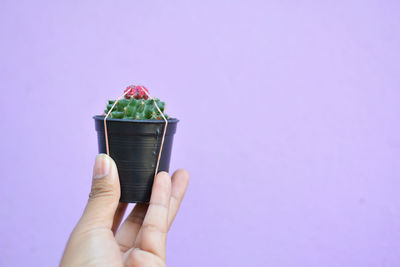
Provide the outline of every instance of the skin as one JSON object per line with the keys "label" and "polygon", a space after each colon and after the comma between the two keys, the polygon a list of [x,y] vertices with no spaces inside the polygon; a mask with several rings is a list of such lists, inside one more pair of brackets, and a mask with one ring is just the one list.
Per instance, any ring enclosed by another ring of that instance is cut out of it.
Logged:
{"label": "skin", "polygon": [[141,266],[165,266],[167,233],[177,213],[187,188],[190,173],[182,169],[175,172],[171,178],[167,172],[159,172],[154,181],[150,204],[137,204],[120,227],[120,223],[127,207],[127,203],[119,203],[120,189],[117,168],[113,160],[106,155],[101,154],[96,157],[91,191],[87,205],[82,216],[73,231],[66,246],[60,266],[127,266],[132,267]]}

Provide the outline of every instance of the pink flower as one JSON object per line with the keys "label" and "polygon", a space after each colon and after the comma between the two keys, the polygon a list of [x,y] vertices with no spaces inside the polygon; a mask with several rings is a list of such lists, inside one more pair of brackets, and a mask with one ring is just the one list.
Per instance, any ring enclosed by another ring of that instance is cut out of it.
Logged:
{"label": "pink flower", "polygon": [[[148,90],[143,86],[139,86],[131,85],[127,87],[124,92],[128,92],[125,96],[126,99],[131,99],[129,98],[133,97],[136,99],[143,99],[147,100],[148,98]],[[146,93],[147,91],[147,95]]]}

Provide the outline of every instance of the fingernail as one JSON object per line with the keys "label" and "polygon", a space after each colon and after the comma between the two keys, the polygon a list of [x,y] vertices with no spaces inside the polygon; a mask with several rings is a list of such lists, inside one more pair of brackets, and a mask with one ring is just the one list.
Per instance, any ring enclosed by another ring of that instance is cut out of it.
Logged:
{"label": "fingernail", "polygon": [[108,156],[104,154],[100,154],[96,156],[93,174],[93,179],[99,179],[104,177],[108,175],[109,174],[110,164]]}

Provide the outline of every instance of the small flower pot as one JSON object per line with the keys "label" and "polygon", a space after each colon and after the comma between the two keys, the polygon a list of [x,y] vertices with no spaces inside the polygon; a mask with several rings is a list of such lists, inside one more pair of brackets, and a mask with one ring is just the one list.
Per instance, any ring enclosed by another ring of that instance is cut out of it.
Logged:
{"label": "small flower pot", "polygon": [[[110,155],[117,165],[121,189],[121,193],[120,202],[137,203],[145,203],[149,202],[159,153],[165,124],[165,120],[138,120],[116,119],[107,118],[107,126],[109,149]],[[158,169],[158,172],[164,171],[169,172],[169,167],[174,135],[176,131],[177,124],[179,120],[170,118],[168,124],[161,156]],[[104,124],[104,116],[94,116],[95,124],[95,128],[97,132],[99,153],[106,153],[106,146]]]}

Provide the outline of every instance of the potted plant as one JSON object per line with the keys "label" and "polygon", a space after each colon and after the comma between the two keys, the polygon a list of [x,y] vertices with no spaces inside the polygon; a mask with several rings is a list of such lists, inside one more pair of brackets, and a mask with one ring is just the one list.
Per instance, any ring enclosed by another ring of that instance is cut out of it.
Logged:
{"label": "potted plant", "polygon": [[132,85],[127,87],[123,94],[119,99],[113,100],[109,100],[103,115],[94,116],[95,124],[95,128],[97,132],[99,153],[107,153],[115,161],[118,168],[121,190],[120,202],[139,203],[144,203],[149,202],[151,193],[152,186],[155,174],[161,171],[169,171],[170,158],[173,142],[173,137],[176,131],[178,120],[173,118],[169,118],[164,112],[166,104],[158,99],[151,98],[147,89],[143,86],[138,86]]}

